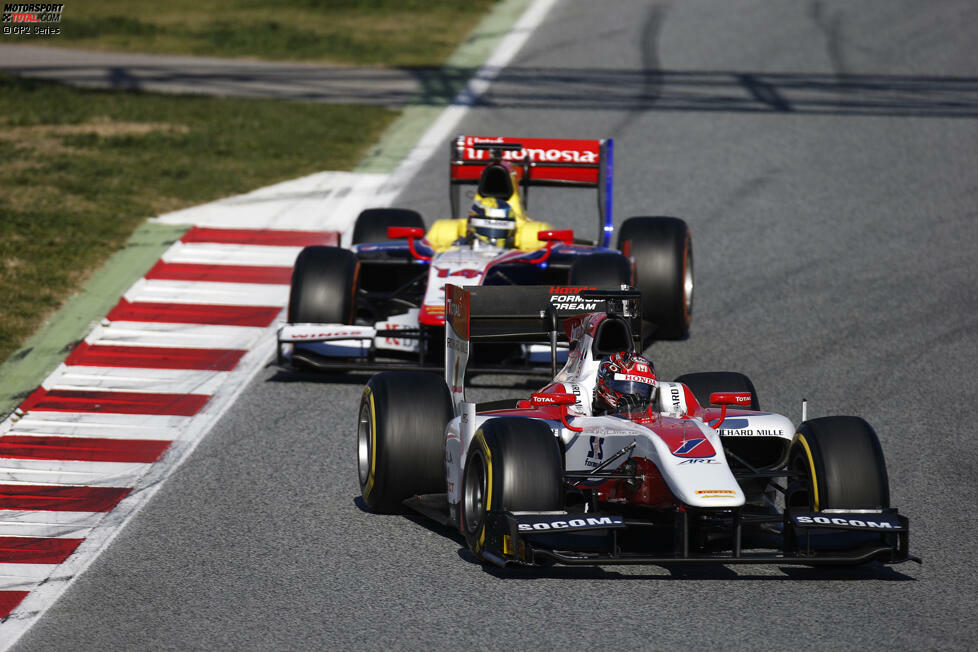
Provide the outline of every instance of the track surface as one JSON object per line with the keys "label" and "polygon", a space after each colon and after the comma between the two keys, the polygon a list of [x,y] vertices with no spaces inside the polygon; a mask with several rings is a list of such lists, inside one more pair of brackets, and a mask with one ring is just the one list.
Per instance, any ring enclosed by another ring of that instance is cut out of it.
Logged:
{"label": "track surface", "polygon": [[[639,567],[503,573],[474,564],[459,540],[418,520],[367,514],[359,508],[354,456],[355,410],[364,376],[290,377],[269,368],[154,499],[18,646],[18,650],[189,648],[553,648],[591,644],[619,647],[973,648],[978,634],[971,607],[976,579],[970,541],[978,470],[968,407],[976,397],[978,204],[978,67],[972,38],[978,7],[971,2],[850,2],[779,3],[741,2],[616,2],[614,16],[598,2],[562,2],[460,129],[461,133],[616,138],[616,216],[657,213],[686,217],[695,234],[697,286],[693,334],[687,342],[655,344],[648,353],[665,379],[693,370],[732,369],[751,375],[764,406],[798,418],[800,398],[809,398],[811,416],[858,413],[875,425],[887,456],[893,502],[912,518],[912,549],[926,565],[819,570],[755,566],[691,570]],[[447,211],[447,164],[440,156],[399,203],[433,217]],[[533,193],[530,213],[590,233],[595,227],[590,196],[576,201]],[[477,378],[477,399],[513,395],[505,379]]]}

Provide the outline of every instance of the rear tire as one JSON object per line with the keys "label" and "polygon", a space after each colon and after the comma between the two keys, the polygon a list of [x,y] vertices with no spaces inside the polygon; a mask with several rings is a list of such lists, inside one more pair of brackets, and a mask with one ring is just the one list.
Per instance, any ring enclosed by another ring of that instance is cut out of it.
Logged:
{"label": "rear tire", "polygon": [[377,373],[368,382],[362,394],[358,422],[358,471],[361,494],[370,510],[377,513],[400,513],[404,500],[415,495],[445,492],[444,445],[445,427],[453,416],[452,399],[443,378],[431,373],[402,371]]}
{"label": "rear tire", "polygon": [[736,372],[723,371],[721,372],[702,372],[685,374],[676,378],[674,382],[681,382],[688,387],[702,407],[710,407],[710,394],[718,392],[750,392],[752,396],[750,406],[737,406],[737,409],[760,411],[760,406],[756,390],[752,382],[746,375]]}
{"label": "rear tire", "polygon": [[693,306],[693,255],[690,231],[685,221],[672,217],[633,217],[626,220],[619,231],[618,246],[624,255],[635,261],[635,284],[642,294],[642,306],[643,318],[656,326],[652,334],[655,339],[664,340],[682,339],[688,336]]}
{"label": "rear tire", "polygon": [[420,214],[414,210],[393,208],[376,208],[363,210],[356,219],[352,237],[352,244],[379,242],[386,242],[391,240],[387,234],[387,229],[392,226],[405,227],[417,227],[424,228],[424,221]]}
{"label": "rear tire", "polygon": [[358,258],[351,251],[336,247],[311,246],[303,249],[295,261],[292,277],[288,310],[288,323],[312,323],[353,324],[355,295],[359,270]]}
{"label": "rear tire", "polygon": [[622,284],[632,285],[632,265],[628,258],[620,254],[614,253],[594,253],[579,258],[572,264],[569,274],[569,284],[575,286],[592,286],[599,289],[613,289],[618,290]]}
{"label": "rear tire", "polygon": [[888,479],[884,457],[876,433],[866,421],[858,417],[834,416],[810,420],[800,424],[789,452],[789,470],[799,475],[791,484],[786,500],[789,507],[806,508],[813,512],[828,510],[887,509],[890,505]]}
{"label": "rear tire", "polygon": [[564,492],[562,475],[563,463],[559,445],[550,428],[544,422],[516,417],[501,417],[485,421],[470,444],[462,482],[461,529],[470,551],[481,559],[486,545],[488,512],[507,511],[549,511],[561,509],[564,503]]}

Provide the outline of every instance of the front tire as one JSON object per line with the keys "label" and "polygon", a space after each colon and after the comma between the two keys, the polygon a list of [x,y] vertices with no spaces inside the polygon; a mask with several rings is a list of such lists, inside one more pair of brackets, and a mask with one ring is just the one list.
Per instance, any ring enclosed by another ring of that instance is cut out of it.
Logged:
{"label": "front tire", "polygon": [[693,256],[690,230],[685,221],[672,217],[633,217],[626,220],[619,231],[618,246],[624,255],[635,261],[635,284],[642,294],[642,306],[643,318],[654,325],[653,338],[663,340],[678,340],[688,336],[693,306]]}
{"label": "front tire", "polygon": [[806,508],[813,512],[828,510],[882,510],[890,507],[888,479],[884,457],[876,433],[866,421],[858,417],[833,416],[809,420],[800,425],[791,446],[789,454],[789,470],[797,475],[789,488],[787,503],[789,507]]}
{"label": "front tire", "polygon": [[308,246],[301,251],[295,262],[292,276],[288,310],[288,323],[311,323],[352,324],[354,318],[355,296],[359,271],[359,260],[351,251],[336,247],[318,246]]}
{"label": "front tire", "polygon": [[362,496],[369,509],[377,513],[397,513],[402,511],[402,501],[415,495],[445,492],[444,459],[444,429],[453,416],[452,399],[443,378],[431,373],[402,371],[377,373],[368,381],[361,398],[357,432],[359,481]]}
{"label": "front tire", "polygon": [[572,264],[569,274],[569,284],[575,286],[590,286],[600,289],[613,289],[618,290],[622,284],[631,285],[633,280],[632,275],[632,265],[628,258],[620,254],[614,253],[595,253],[580,257]]}
{"label": "front tire", "polygon": [[760,411],[760,405],[756,390],[751,380],[744,374],[736,372],[723,371],[719,372],[702,372],[685,374],[676,378],[674,382],[681,382],[688,387],[702,407],[710,407],[710,394],[718,392],[750,392],[752,397],[750,406],[738,406],[738,409]]}
{"label": "front tire", "polygon": [[387,229],[392,226],[405,227],[417,227],[424,228],[424,222],[422,216],[414,210],[393,208],[375,208],[363,210],[357,217],[352,236],[352,244],[379,242],[391,241],[387,234]]}
{"label": "front tire", "polygon": [[561,509],[565,500],[562,476],[563,462],[559,445],[550,428],[543,422],[523,418],[501,417],[485,421],[470,444],[462,482],[461,529],[470,551],[481,559],[487,547],[494,548],[493,533],[488,530],[489,512],[514,511],[549,511]]}

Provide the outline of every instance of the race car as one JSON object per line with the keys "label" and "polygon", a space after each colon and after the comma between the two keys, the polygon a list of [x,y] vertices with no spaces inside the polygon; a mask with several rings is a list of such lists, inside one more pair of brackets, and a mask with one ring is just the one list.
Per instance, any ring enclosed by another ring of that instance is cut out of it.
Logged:
{"label": "race car", "polygon": [[[448,287],[445,378],[426,372],[397,371],[375,374],[364,389],[358,415],[358,470],[362,499],[374,513],[396,513],[410,508],[460,532],[476,558],[495,565],[674,563],[839,565],[916,560],[908,550],[908,519],[891,506],[883,451],[872,427],[860,417],[838,416],[805,419],[797,428],[783,415],[761,410],[756,390],[746,376],[732,372],[691,373],[669,382],[656,380],[654,366],[635,349],[639,293],[632,290],[584,292],[583,299],[601,303],[601,310],[566,316],[526,308],[548,305],[547,288]],[[528,396],[481,406],[466,400],[463,378],[474,349],[500,339],[549,340],[553,353],[558,335],[571,346],[567,361],[549,384]]]}
{"label": "race car", "polygon": [[[293,271],[287,321],[278,331],[278,362],[284,366],[318,369],[440,369],[444,322],[444,289],[449,283],[461,286],[547,285],[555,308],[569,308],[581,303],[577,291],[589,288],[618,288],[623,284],[635,285],[644,293],[645,336],[657,339],[681,339],[688,335],[692,312],[693,268],[691,235],[686,222],[675,217],[633,217],[625,220],[618,232],[618,249],[609,248],[614,227],[612,214],[613,140],[593,140],[486,138],[460,136],[452,142],[450,176],[452,218],[436,220],[426,233],[422,217],[415,211],[391,208],[369,209],[360,214],[353,228],[351,249],[318,246],[305,248],[297,258]],[[579,239],[572,230],[555,230],[552,225],[530,219],[527,210],[530,188],[538,186],[585,188],[597,191],[599,228],[596,240]],[[546,372],[547,349],[538,345],[500,346],[483,349],[470,366],[470,371]],[[460,189],[475,185],[477,190],[468,214],[460,216]]]}

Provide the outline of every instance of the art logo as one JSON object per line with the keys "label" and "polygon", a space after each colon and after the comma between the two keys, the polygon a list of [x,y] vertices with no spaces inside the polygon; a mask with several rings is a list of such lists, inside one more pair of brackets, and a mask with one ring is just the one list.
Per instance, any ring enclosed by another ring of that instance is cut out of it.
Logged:
{"label": "art logo", "polygon": [[679,447],[672,451],[672,455],[681,456],[691,455],[697,447],[707,440],[704,438],[695,438],[693,439],[689,439],[682,442]]}

